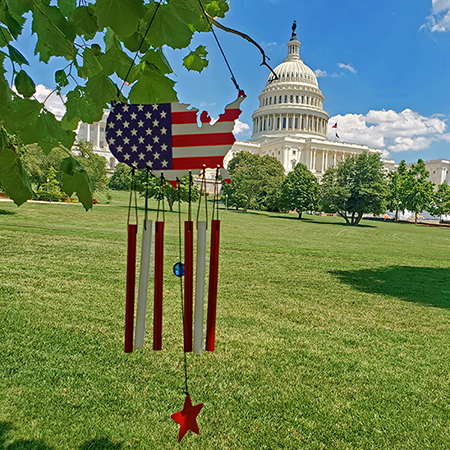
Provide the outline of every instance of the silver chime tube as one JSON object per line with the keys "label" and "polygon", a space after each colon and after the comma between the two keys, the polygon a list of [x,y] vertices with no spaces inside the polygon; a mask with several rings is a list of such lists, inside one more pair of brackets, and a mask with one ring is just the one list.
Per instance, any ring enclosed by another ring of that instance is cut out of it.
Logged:
{"label": "silver chime tube", "polygon": [[138,294],[138,300],[136,324],[135,335],[135,348],[139,349],[143,347],[145,332],[145,328],[147,305],[147,297],[151,250],[152,228],[152,221],[144,220],[142,243],[142,247],[140,269],[140,274]]}
{"label": "silver chime tube", "polygon": [[198,227],[197,238],[196,272],[195,297],[194,333],[194,353],[201,353],[203,345],[203,316],[204,302],[205,280],[206,250],[206,221],[199,221],[197,227]]}

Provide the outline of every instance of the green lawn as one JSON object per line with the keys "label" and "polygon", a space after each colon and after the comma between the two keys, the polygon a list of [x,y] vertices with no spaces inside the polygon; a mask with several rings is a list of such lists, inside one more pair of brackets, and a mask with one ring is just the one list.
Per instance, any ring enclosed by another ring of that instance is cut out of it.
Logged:
{"label": "green lawn", "polygon": [[[123,353],[126,253],[126,196],[115,196],[111,204],[99,204],[86,214],[81,205],[0,204],[0,448],[9,450],[90,449],[372,449],[450,449],[450,230],[365,220],[359,228],[348,227],[338,218],[273,214],[221,211],[221,247],[216,352],[188,356],[191,398],[194,404],[201,402],[205,405],[198,418],[200,436],[189,432],[179,446],[177,439],[179,427],[169,416],[182,408],[184,384],[179,281],[171,272],[178,255],[178,214],[167,214],[163,341],[163,352],[152,352],[149,338],[143,350],[127,355]],[[152,310],[150,306],[147,324],[151,336]]]}

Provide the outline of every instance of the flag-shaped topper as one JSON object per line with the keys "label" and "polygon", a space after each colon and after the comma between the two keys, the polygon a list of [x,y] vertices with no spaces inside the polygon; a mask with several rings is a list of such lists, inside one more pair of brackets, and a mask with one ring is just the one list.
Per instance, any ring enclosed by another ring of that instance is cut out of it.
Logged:
{"label": "flag-shaped topper", "polygon": [[[200,170],[205,166],[212,168],[223,167],[223,159],[235,141],[232,131],[236,120],[241,113],[239,107],[246,95],[241,90],[237,100],[227,106],[216,122],[212,124],[211,119],[206,111],[200,114],[201,128],[197,122],[198,109],[188,109],[188,105],[184,105],[177,102],[164,104],[142,105],[119,103],[114,103],[108,118],[106,134],[110,150],[119,161],[137,169],[149,168],[158,177],[162,172],[167,180],[172,181],[182,177],[187,171]],[[221,173],[224,179],[229,178],[227,172],[222,168]]]}

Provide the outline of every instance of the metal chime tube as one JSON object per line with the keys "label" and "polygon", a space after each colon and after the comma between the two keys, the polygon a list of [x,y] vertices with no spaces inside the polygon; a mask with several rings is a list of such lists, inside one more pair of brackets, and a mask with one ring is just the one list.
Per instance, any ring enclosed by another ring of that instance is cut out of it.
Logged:
{"label": "metal chime tube", "polygon": [[139,284],[138,295],[138,301],[136,322],[135,341],[134,345],[137,350],[143,347],[145,332],[145,327],[147,307],[147,296],[149,276],[151,249],[152,227],[152,221],[144,220],[142,243]]}
{"label": "metal chime tube", "polygon": [[131,353],[133,350],[133,337],[134,315],[135,291],[136,265],[136,248],[137,224],[128,224],[127,260],[126,294],[125,323],[125,347],[124,349],[125,353]]}
{"label": "metal chime tube", "polygon": [[184,276],[184,315],[183,319],[184,331],[184,352],[192,352],[192,330],[193,308],[193,252],[194,230],[194,225],[192,221],[185,221],[185,254],[184,267],[185,271]]}
{"label": "metal chime tube", "polygon": [[164,240],[164,222],[158,221],[155,224],[155,261],[154,284],[154,317],[153,340],[153,350],[162,350],[162,311],[163,289],[163,266],[164,246],[163,248]]}
{"label": "metal chime tube", "polygon": [[201,353],[203,345],[203,317],[204,301],[205,279],[206,251],[206,221],[199,221],[197,225],[197,244],[196,267],[195,307],[194,328],[194,353]]}
{"label": "metal chime tube", "polygon": [[220,224],[220,220],[211,220],[211,236],[210,259],[209,284],[208,295],[207,327],[206,338],[206,351],[214,351],[215,343],[216,310],[217,300],[218,277],[219,257]]}

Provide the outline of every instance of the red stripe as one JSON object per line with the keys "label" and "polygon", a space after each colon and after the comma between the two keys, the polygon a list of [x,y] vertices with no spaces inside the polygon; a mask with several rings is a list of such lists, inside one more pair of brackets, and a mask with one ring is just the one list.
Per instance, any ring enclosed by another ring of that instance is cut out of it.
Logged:
{"label": "red stripe", "polygon": [[203,146],[226,145],[232,145],[235,141],[234,135],[231,132],[227,133],[221,133],[199,134],[172,135],[172,147],[188,147]]}
{"label": "red stripe", "polygon": [[230,122],[235,120],[240,116],[241,112],[241,110],[239,109],[226,109],[224,113],[219,116],[219,118],[218,122],[223,122],[230,121]]}
{"label": "red stripe", "polygon": [[210,258],[209,285],[208,294],[207,326],[206,339],[206,351],[214,351],[215,345],[216,312],[217,304],[218,277],[219,263],[219,252],[220,230],[220,220],[211,220],[211,235]]}
{"label": "red stripe", "polygon": [[172,124],[197,124],[197,111],[188,111],[184,112],[182,111],[180,112],[172,112],[171,114],[171,118]]}
{"label": "red stripe", "polygon": [[128,224],[128,238],[127,261],[126,295],[125,327],[125,353],[129,353],[133,352],[133,337],[134,315],[135,293],[136,257],[137,224]]}
{"label": "red stripe", "polygon": [[216,156],[214,157],[197,157],[175,158],[174,157],[172,170],[182,170],[197,169],[202,167],[205,165],[210,168],[215,168],[218,166],[223,168],[223,164],[224,156]]}
{"label": "red stripe", "polygon": [[192,352],[192,332],[193,310],[193,244],[194,228],[193,221],[185,221],[185,257],[184,264],[185,272],[184,279],[185,283],[184,290],[184,315],[183,319],[184,327],[184,352]]}

